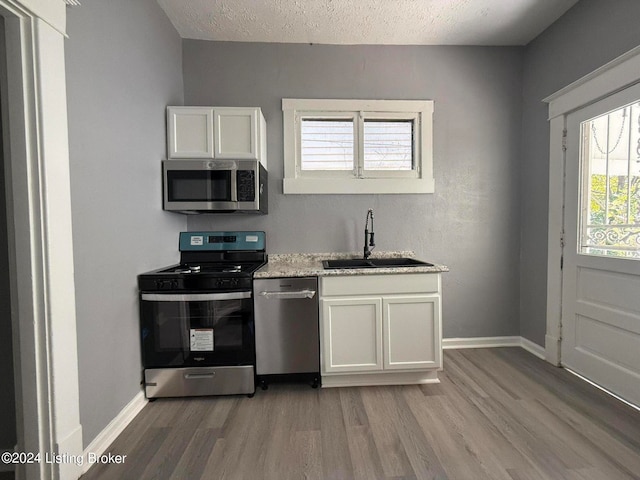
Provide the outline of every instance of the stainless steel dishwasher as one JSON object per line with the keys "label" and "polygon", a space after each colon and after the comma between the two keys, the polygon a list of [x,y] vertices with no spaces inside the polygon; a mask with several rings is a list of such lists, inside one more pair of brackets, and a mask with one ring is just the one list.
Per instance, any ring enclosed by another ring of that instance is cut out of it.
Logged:
{"label": "stainless steel dishwasher", "polygon": [[257,380],[263,390],[267,389],[270,381],[283,380],[308,380],[315,389],[320,383],[319,334],[319,321],[317,283],[317,277],[303,277],[301,278],[275,278],[254,280],[254,302],[256,353],[256,368]]}

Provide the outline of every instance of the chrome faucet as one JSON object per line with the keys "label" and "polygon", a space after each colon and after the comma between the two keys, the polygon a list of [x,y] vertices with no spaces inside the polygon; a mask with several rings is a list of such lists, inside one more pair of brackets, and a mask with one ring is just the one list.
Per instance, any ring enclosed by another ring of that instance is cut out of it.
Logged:
{"label": "chrome faucet", "polygon": [[[371,255],[372,251],[375,246],[374,235],[374,218],[373,209],[368,209],[365,225],[364,253],[364,258],[365,260]],[[369,222],[369,217],[371,220],[371,232],[368,228]]]}

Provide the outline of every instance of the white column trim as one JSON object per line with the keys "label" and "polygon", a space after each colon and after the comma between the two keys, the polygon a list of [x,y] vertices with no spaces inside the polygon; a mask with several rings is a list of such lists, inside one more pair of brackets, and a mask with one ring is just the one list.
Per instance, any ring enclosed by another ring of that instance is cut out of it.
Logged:
{"label": "white column trim", "polygon": [[[56,453],[82,456],[82,431],[79,414],[76,324],[74,286],[64,46],[66,8],[62,0],[0,0],[0,15],[4,16],[7,41],[7,113],[10,126],[6,157],[11,281],[18,427],[18,451],[40,453]],[[16,466],[17,479],[78,479],[81,468],[75,464],[42,463]]]}
{"label": "white column trim", "polygon": [[564,211],[562,207],[564,200],[565,153],[563,146],[563,142],[566,125],[566,116],[561,116],[551,119],[549,166],[549,197],[548,230],[547,286],[546,327],[545,344],[548,362],[558,366],[561,362],[560,350],[561,334],[562,283],[562,271],[561,267],[563,248]]}
{"label": "white column trim", "polygon": [[568,114],[640,82],[640,45],[546,98],[542,100],[549,105],[550,133],[549,178],[548,247],[547,302],[546,336],[545,340],[546,360],[555,365],[561,365],[562,318],[561,320],[562,298],[562,273],[560,261],[562,254],[561,237],[564,224],[563,210],[564,200],[564,192],[565,154],[563,146],[563,136],[566,126],[566,118]]}
{"label": "white column trim", "polygon": [[43,21],[65,36],[66,26],[66,5],[63,0],[4,0],[3,3],[12,4],[26,11],[31,18],[38,18]]}

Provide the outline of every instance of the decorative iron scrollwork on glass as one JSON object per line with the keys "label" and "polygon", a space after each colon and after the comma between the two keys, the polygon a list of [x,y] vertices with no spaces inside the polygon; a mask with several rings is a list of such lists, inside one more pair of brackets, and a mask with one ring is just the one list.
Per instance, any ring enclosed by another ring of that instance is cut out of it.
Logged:
{"label": "decorative iron scrollwork on glass", "polygon": [[597,253],[592,250],[602,250],[605,254],[617,256],[640,258],[640,231],[635,224],[625,226],[589,226],[586,230],[587,240],[583,246],[592,251],[589,253]]}

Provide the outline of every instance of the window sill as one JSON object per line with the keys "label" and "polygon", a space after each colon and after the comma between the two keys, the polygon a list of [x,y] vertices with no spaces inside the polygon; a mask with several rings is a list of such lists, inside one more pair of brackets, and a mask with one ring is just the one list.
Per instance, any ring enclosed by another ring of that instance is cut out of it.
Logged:
{"label": "window sill", "polygon": [[283,194],[421,194],[434,193],[434,179],[378,179],[342,178],[333,179],[328,182],[326,178],[322,179],[301,178],[289,179],[283,179]]}

